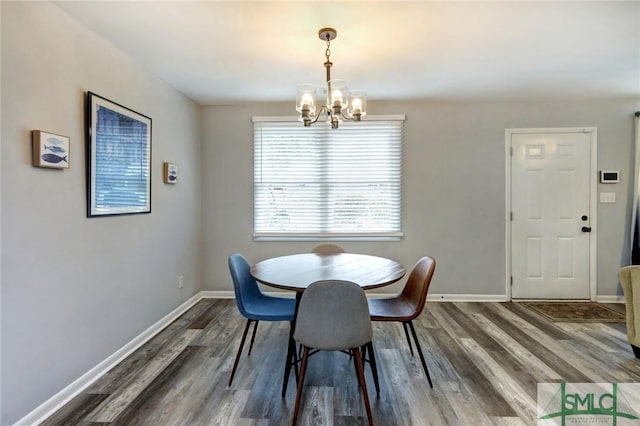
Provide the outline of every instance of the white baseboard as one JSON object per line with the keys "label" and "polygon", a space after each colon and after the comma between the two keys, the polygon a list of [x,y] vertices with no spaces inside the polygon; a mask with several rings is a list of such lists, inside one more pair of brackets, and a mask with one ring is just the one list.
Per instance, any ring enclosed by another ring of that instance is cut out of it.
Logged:
{"label": "white baseboard", "polygon": [[224,299],[234,299],[235,297],[234,291],[202,291],[199,293],[203,298]]}
{"label": "white baseboard", "polygon": [[509,300],[505,294],[492,295],[470,294],[428,294],[427,301],[435,302],[439,301],[446,302],[505,302]]}
{"label": "white baseboard", "polygon": [[596,297],[596,301],[599,303],[625,303],[624,297],[623,295],[619,295],[607,296],[602,295]]}
{"label": "white baseboard", "polygon": [[[199,293],[204,297],[202,298],[225,299],[234,299],[235,295],[233,291],[203,291]],[[295,297],[295,292],[291,291],[265,291],[264,294],[271,296],[284,297],[288,297],[292,298]],[[366,292],[367,297],[387,297],[394,294],[386,293],[374,293]]]}
{"label": "white baseboard", "polygon": [[181,315],[193,306],[203,298],[203,291],[193,296],[132,340],[110,356],[73,382],[14,424],[14,426],[31,425],[39,424],[45,420],[93,383],[103,375],[148,341]]}
{"label": "white baseboard", "polygon": [[[506,295],[488,295],[466,294],[433,294],[428,296],[427,301],[446,301],[469,302],[503,302],[508,300]],[[203,298],[231,299],[235,297],[233,291],[203,291],[200,293]],[[390,297],[394,295],[394,293],[376,293],[368,291],[366,294],[368,298]],[[294,297],[294,292],[264,292],[270,296],[289,297]]]}

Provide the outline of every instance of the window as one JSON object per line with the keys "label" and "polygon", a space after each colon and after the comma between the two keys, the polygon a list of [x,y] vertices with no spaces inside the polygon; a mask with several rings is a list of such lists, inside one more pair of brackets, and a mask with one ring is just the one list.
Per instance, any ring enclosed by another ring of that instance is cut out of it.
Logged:
{"label": "window", "polygon": [[336,238],[401,238],[401,203],[403,116],[391,116],[354,123],[345,121],[336,131],[321,125],[304,128],[300,122],[266,117],[254,117],[254,239],[297,238],[301,239]]}

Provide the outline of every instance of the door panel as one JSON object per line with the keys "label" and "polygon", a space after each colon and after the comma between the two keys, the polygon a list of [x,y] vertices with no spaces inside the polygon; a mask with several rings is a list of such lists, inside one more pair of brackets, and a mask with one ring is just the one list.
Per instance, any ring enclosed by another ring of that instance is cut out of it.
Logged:
{"label": "door panel", "polygon": [[583,226],[589,226],[590,174],[590,133],[516,133],[511,135],[512,156],[511,161],[511,200],[512,204],[511,243],[512,298],[559,299],[588,299],[590,295],[589,233],[580,231]]}

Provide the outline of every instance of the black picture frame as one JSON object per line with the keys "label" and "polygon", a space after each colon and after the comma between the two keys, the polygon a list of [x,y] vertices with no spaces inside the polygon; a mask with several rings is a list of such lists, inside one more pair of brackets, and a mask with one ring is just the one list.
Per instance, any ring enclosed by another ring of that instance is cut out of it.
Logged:
{"label": "black picture frame", "polygon": [[131,109],[109,100],[92,92],[87,92],[86,131],[87,193],[87,217],[97,217],[128,214],[151,213],[151,167],[152,119]]}

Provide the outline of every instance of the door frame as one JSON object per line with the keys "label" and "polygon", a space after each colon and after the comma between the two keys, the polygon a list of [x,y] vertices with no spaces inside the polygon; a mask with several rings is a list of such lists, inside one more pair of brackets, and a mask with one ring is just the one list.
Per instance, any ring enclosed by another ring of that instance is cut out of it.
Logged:
{"label": "door frame", "polygon": [[590,259],[589,266],[590,300],[595,302],[597,298],[597,186],[597,127],[572,127],[570,128],[506,128],[505,133],[505,256],[505,294],[508,301],[512,300],[511,278],[512,274],[511,262],[512,258],[511,235],[511,176],[512,172],[511,161],[512,156],[511,145],[511,137],[515,134],[567,133],[590,133],[590,158],[589,213],[591,230],[589,253]]}

